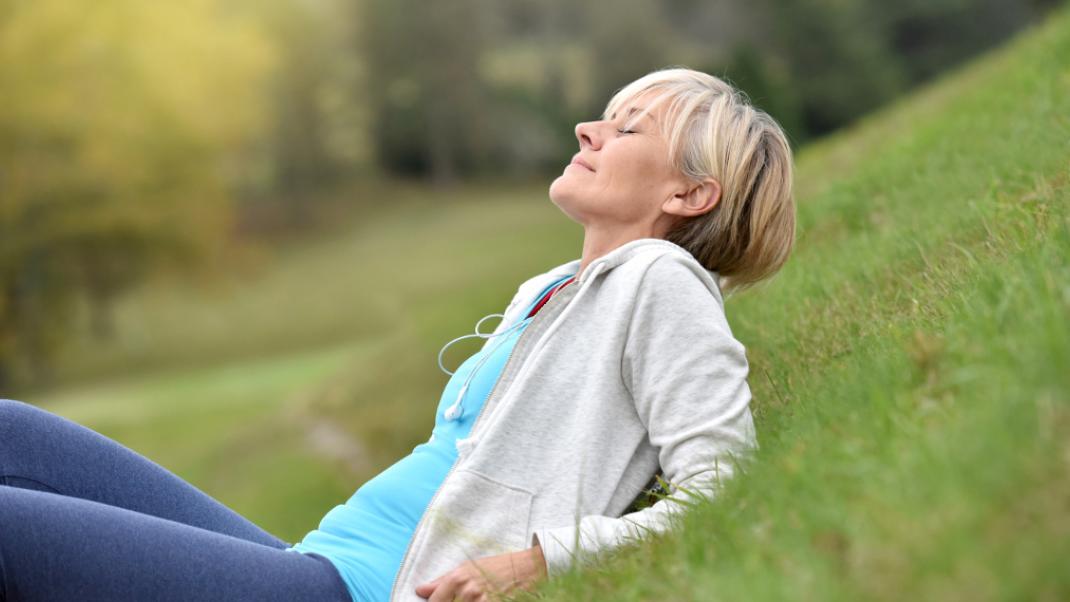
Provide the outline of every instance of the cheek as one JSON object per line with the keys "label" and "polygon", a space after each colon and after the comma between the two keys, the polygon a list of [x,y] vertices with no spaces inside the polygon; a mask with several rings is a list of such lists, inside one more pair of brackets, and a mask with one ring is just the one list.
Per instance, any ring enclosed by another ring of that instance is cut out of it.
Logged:
{"label": "cheek", "polygon": [[624,168],[617,171],[614,175],[619,186],[641,196],[645,196],[645,193],[658,189],[666,179],[666,173],[659,164],[646,155],[632,157],[629,162],[622,164]]}
{"label": "cheek", "polygon": [[648,142],[636,140],[635,143],[625,148],[620,148],[620,153],[614,158],[613,165],[617,176],[623,176],[634,181],[645,181],[653,177],[659,177],[661,173],[661,166],[655,155],[656,150]]}

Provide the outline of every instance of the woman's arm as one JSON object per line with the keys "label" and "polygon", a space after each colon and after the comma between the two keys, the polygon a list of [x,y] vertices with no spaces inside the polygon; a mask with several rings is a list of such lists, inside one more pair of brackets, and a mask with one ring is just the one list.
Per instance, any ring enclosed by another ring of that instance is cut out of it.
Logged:
{"label": "woman's arm", "polygon": [[540,544],[551,577],[567,570],[578,557],[609,549],[652,532],[662,532],[672,526],[674,515],[688,506],[675,501],[692,492],[711,498],[720,482],[735,475],[736,462],[758,447],[749,405],[751,394],[747,381],[748,367],[744,346],[732,335],[720,302],[681,257],[669,254],[653,261],[640,284],[622,358],[622,377],[632,395],[639,416],[648,431],[651,443],[659,450],[659,462],[670,487],[669,496],[644,509],[616,518],[598,515],[584,516],[577,525],[535,530],[531,544]]}

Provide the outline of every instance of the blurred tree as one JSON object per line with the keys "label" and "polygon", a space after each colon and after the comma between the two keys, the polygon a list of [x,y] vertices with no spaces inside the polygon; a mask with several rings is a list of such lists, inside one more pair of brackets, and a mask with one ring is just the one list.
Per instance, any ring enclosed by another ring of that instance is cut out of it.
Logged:
{"label": "blurred tree", "polygon": [[658,15],[657,4],[654,0],[593,0],[581,6],[584,29],[584,40],[590,49],[593,68],[590,73],[592,84],[592,97],[586,109],[587,119],[597,118],[614,92],[635,79],[651,71],[666,66],[671,62],[674,33]]}
{"label": "blurred tree", "polygon": [[1053,2],[1049,0],[904,0],[893,4],[876,0],[760,0],[750,6],[759,13],[755,22],[766,33],[762,36],[765,62],[773,60],[787,65],[790,84],[800,103],[801,119],[798,139],[805,139],[824,134],[849,123],[923,81],[1002,40],[1025,25],[1040,18]]}
{"label": "blurred tree", "polygon": [[53,0],[7,2],[0,24],[0,215],[0,389],[48,377],[47,362],[72,330],[75,303],[83,298],[90,309],[92,332],[105,337],[110,331],[109,302],[149,271],[163,265],[189,270],[210,265],[225,243],[230,213],[222,158],[257,128],[262,114],[255,87],[272,62],[270,48],[257,30],[220,12],[221,0],[191,0],[180,3],[145,3],[138,0],[109,0],[90,4]]}
{"label": "blurred tree", "polygon": [[264,146],[261,150],[269,174],[261,181],[245,188],[245,200],[258,202],[268,198],[281,206],[281,219],[290,229],[310,225],[317,204],[329,198],[323,193],[336,187],[346,176],[363,171],[368,161],[369,142],[364,121],[366,103],[357,89],[363,86],[360,71],[363,66],[356,48],[353,18],[359,18],[360,3],[337,0],[269,0],[255,7],[278,50],[279,63],[270,78],[267,95],[270,113],[269,134],[263,138]]}
{"label": "blurred tree", "polygon": [[902,63],[892,51],[885,22],[873,11],[875,0],[761,0],[758,10],[765,11],[761,20],[768,25],[769,36],[764,47],[787,65],[792,85],[801,99],[800,107],[803,132],[808,136],[829,131],[858,117],[906,89],[907,77]]}
{"label": "blurred tree", "polygon": [[[808,131],[803,121],[802,108],[802,100],[787,70],[787,66],[777,56],[766,53],[745,43],[740,43],[733,51],[731,56],[725,63],[723,78],[745,92],[754,105],[769,113],[785,130],[793,147],[797,147],[807,139]],[[717,73],[714,67],[705,68],[698,64],[696,68],[713,73]]]}
{"label": "blurred tree", "polygon": [[414,0],[368,0],[361,49],[369,63],[368,93],[379,164],[392,173],[430,175],[437,182],[488,171],[518,174],[535,170],[556,171],[575,142],[571,132],[576,122],[597,116],[612,93],[635,78],[662,67],[682,65],[721,75],[740,87],[784,125],[796,146],[855,120],[930,76],[998,41],[1034,19],[1055,0],[909,0],[890,4],[872,0],[592,0],[578,4],[564,0],[519,0],[505,4],[468,0],[428,6],[421,13]]}
{"label": "blurred tree", "polygon": [[[292,196],[325,183],[336,176],[337,166],[327,147],[324,114],[321,105],[322,93],[330,78],[330,38],[324,31],[330,22],[325,14],[313,12],[311,4],[286,2],[285,6],[291,10],[281,11],[274,25],[276,31],[274,37],[280,48],[281,65],[273,82],[272,98],[275,104],[273,152],[274,156],[274,189],[283,196]],[[294,203],[294,217],[299,218],[299,204]]]}
{"label": "blurred tree", "polygon": [[571,132],[576,117],[585,113],[589,96],[588,82],[572,78],[578,71],[582,78],[587,76],[586,66],[573,64],[576,57],[587,58],[588,52],[576,35],[578,19],[574,5],[563,0],[518,0],[491,7],[496,18],[485,17],[487,47],[480,59],[478,75],[490,100],[481,119],[486,130],[493,133],[486,142],[488,149],[486,159],[477,166],[477,173],[507,174],[521,177],[559,169],[576,142]]}
{"label": "blurred tree", "polygon": [[755,0],[592,0],[579,4],[566,0],[456,0],[426,3],[415,0],[191,0],[176,4],[107,0],[89,5],[55,0],[0,0],[0,370],[0,386],[46,369],[42,368],[73,327],[71,312],[85,310],[90,332],[105,338],[112,329],[109,309],[116,294],[166,266],[194,269],[211,265],[235,230],[230,223],[238,206],[240,222],[261,233],[318,224],[308,219],[321,201],[350,200],[345,187],[356,178],[380,174],[420,176],[444,186],[460,177],[506,174],[516,176],[557,174],[576,147],[574,124],[599,116],[608,98],[623,85],[655,69],[679,64],[725,77],[781,122],[795,145],[843,126],[909,88],[1036,20],[1059,0]]}
{"label": "blurred tree", "polygon": [[1041,6],[1024,0],[905,0],[900,2],[875,6],[889,32],[890,45],[903,63],[913,83],[924,81],[965,59],[1004,39],[1036,17]]}
{"label": "blurred tree", "polygon": [[416,0],[368,0],[359,33],[367,66],[367,88],[362,89],[371,105],[374,138],[380,166],[393,173],[428,176],[435,185],[444,186],[453,183],[460,171],[471,171],[489,155],[488,133],[483,117],[489,110],[489,96],[479,75],[479,62],[487,46],[487,19],[495,13],[493,3],[479,0],[457,0],[429,3]]}

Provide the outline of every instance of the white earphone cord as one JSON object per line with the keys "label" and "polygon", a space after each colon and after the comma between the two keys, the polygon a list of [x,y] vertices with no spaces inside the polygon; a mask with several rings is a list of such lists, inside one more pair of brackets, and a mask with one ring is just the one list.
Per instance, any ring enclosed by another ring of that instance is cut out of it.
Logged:
{"label": "white earphone cord", "polygon": [[[445,344],[438,354],[438,364],[441,370],[451,376],[455,373],[445,369],[442,363],[442,357],[446,349],[455,342],[465,338],[478,337],[487,339],[511,332],[524,323],[524,320],[520,320],[515,324],[500,332],[484,334],[479,331],[481,323],[488,318],[499,316],[504,320],[506,314],[494,313],[483,317],[476,323],[474,334],[463,335],[452,340]],[[484,355],[470,373],[462,386],[454,403],[444,411],[444,416],[450,420],[458,420],[463,414],[463,409],[460,405],[471,381],[485,361],[493,355],[493,351]]]}
{"label": "white earphone cord", "polygon": [[[448,342],[440,351],[438,358],[439,368],[451,376],[456,372],[447,372],[442,363],[442,356],[448,346],[459,340],[472,337],[489,338],[502,335],[511,332],[523,323],[522,320],[501,332],[485,334],[479,332],[480,325],[485,319],[498,316],[504,319],[505,315],[496,313],[485,316],[476,323],[474,334],[463,335]],[[460,390],[456,400],[443,414],[448,420],[457,420],[464,414],[460,405],[471,381],[481,365],[494,353],[492,352],[484,355],[470,373]]]}

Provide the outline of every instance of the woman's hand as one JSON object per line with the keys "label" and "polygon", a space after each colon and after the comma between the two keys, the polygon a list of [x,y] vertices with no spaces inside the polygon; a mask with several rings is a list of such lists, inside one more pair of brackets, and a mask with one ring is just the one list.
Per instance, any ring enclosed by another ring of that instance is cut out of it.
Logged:
{"label": "woman's hand", "polygon": [[467,602],[486,602],[490,600],[489,594],[494,593],[504,594],[517,589],[532,589],[537,582],[547,576],[546,564],[540,547],[537,545],[525,550],[468,561],[451,571],[442,575],[430,582],[420,585],[416,589],[416,594],[433,602],[451,602],[458,599]]}

